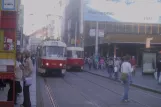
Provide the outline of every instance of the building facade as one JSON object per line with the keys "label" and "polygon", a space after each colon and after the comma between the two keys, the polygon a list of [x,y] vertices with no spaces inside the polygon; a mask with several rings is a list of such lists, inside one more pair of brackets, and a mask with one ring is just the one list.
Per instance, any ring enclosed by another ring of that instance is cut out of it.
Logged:
{"label": "building facade", "polygon": [[[161,45],[161,13],[157,12],[158,9],[161,9],[161,2],[160,2],[156,0],[148,2],[141,2],[133,0],[132,1],[128,0],[129,1],[124,2],[124,0],[114,1],[108,1],[104,0],[100,1],[94,0],[71,0],[66,8],[66,33],[65,38],[66,36],[66,41],[70,44],[72,44],[68,42],[73,40],[71,39],[75,36],[74,32],[76,31],[75,29],[75,25],[76,21],[80,22],[80,17],[83,12],[83,36],[80,36],[84,39],[79,39],[84,43],[85,53],[88,55],[93,55],[95,52],[96,33],[98,33],[98,51],[101,56],[116,56],[120,57],[125,55],[128,54],[132,56],[136,56],[137,59],[141,59],[142,53],[143,51],[148,50],[158,51],[160,50],[159,46]],[[152,38],[151,43],[151,47],[147,49],[146,48],[145,46],[147,38]],[[83,4],[83,8],[81,11],[81,5],[79,4]],[[79,22],[77,27],[81,27]],[[104,34],[102,35],[104,36],[99,36],[100,33]],[[97,26],[98,28],[98,32],[96,32]],[[78,35],[80,35],[78,30]],[[137,62],[140,63],[142,62]]]}

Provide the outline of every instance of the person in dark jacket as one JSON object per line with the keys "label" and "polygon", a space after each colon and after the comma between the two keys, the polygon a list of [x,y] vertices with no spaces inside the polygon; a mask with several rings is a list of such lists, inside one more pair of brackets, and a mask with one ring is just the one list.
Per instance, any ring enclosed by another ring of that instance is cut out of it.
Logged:
{"label": "person in dark jacket", "polygon": [[161,58],[159,58],[159,60],[157,62],[157,78],[159,82],[159,80],[161,69]]}

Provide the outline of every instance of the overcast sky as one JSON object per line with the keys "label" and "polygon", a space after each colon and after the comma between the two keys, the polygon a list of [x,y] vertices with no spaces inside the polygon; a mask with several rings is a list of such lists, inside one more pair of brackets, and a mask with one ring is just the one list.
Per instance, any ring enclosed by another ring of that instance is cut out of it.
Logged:
{"label": "overcast sky", "polygon": [[58,14],[60,13],[57,2],[59,1],[57,0],[22,0],[22,4],[24,5],[24,33],[28,35],[29,34],[30,34],[36,30],[42,27],[47,24],[47,18],[46,14]]}

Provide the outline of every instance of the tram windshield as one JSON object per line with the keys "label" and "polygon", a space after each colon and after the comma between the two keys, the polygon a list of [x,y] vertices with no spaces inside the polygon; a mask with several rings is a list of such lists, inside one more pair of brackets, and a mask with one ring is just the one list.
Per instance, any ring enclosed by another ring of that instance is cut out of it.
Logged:
{"label": "tram windshield", "polygon": [[65,48],[64,47],[52,46],[47,46],[43,48],[43,55],[46,56],[53,57],[54,56],[63,57],[64,56]]}
{"label": "tram windshield", "polygon": [[67,57],[72,58],[83,58],[83,51],[79,51],[71,50],[73,51],[69,50],[67,52]]}

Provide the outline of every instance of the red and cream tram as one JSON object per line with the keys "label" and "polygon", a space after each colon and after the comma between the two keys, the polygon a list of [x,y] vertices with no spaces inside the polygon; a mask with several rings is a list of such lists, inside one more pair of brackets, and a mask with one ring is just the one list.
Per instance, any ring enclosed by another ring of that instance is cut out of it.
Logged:
{"label": "red and cream tram", "polygon": [[84,63],[84,49],[80,47],[67,47],[67,70],[68,70],[72,68],[79,68],[81,71],[83,69]]}
{"label": "red and cream tram", "polygon": [[38,73],[45,75],[51,73],[60,73],[62,77],[63,75],[64,77],[66,70],[66,56],[65,58],[66,50],[66,44],[60,41],[48,40],[45,41],[40,44],[40,46],[38,46],[37,51],[37,69]]}

